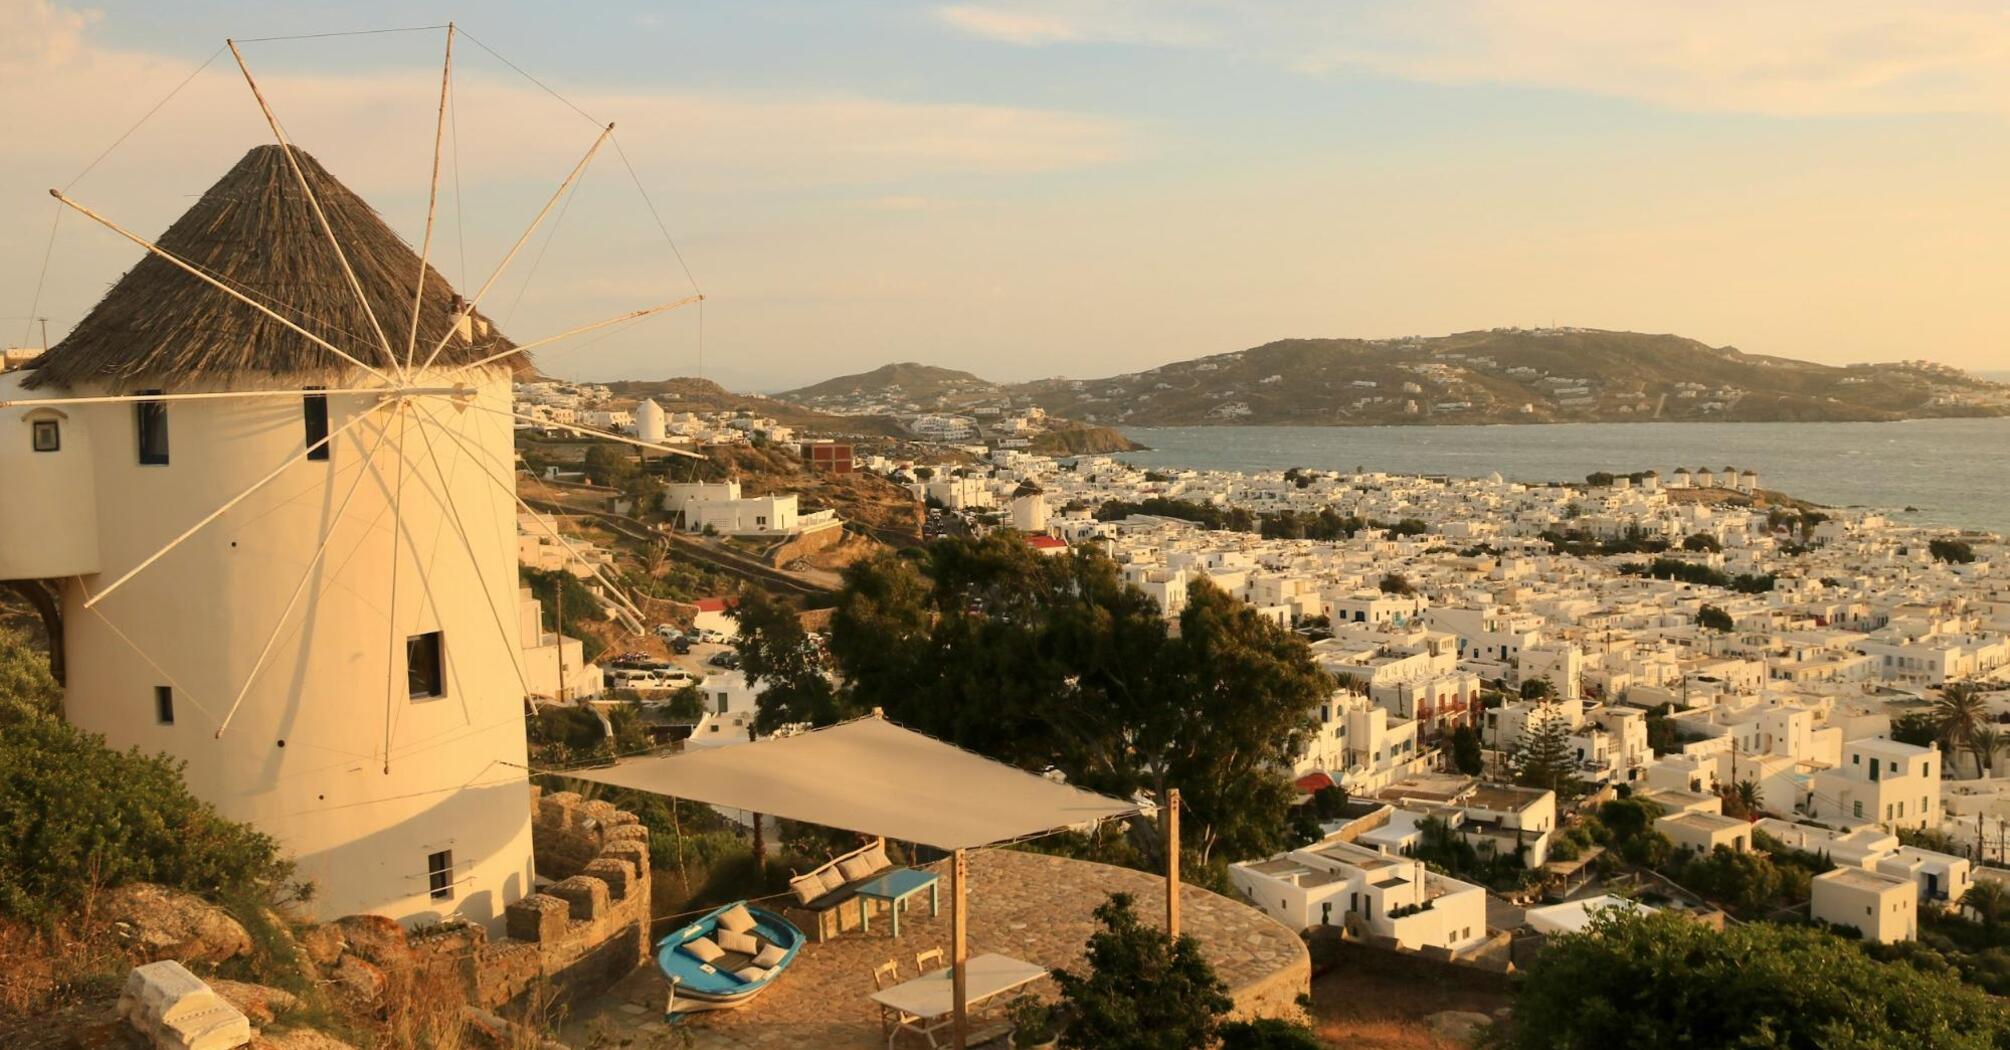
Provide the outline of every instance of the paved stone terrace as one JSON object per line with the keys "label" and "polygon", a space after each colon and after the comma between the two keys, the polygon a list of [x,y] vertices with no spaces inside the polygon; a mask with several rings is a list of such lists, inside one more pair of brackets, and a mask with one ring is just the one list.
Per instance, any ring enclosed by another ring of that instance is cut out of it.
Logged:
{"label": "paved stone terrace", "polygon": [[[943,876],[941,917],[930,917],[926,892],[910,900],[898,942],[890,938],[889,925],[875,916],[872,933],[849,932],[823,944],[809,944],[775,985],[743,1009],[695,1014],[680,1021],[700,1050],[795,1047],[859,1050],[884,1046],[876,1004],[870,1001],[873,967],[897,958],[903,978],[914,976],[914,953],[935,947],[949,948],[949,897],[945,863],[936,868]],[[1140,913],[1156,924],[1163,923],[1164,880],[1135,870],[1011,850],[985,850],[970,855],[970,953],[997,952],[1053,968],[1080,968],[1084,944],[1096,927],[1092,912],[1111,892],[1124,891],[1136,896]],[[1309,959],[1300,938],[1256,909],[1196,887],[1182,887],[1183,930],[1197,938],[1243,1011],[1281,1016],[1295,1010],[1294,999],[1309,988]],[[587,1045],[593,1033],[635,1040],[632,1046],[670,1045],[661,1015],[667,987],[651,963],[635,970],[605,996],[583,1005],[562,1033],[572,1045]],[[1050,997],[1056,991],[1048,979],[1031,988]]]}

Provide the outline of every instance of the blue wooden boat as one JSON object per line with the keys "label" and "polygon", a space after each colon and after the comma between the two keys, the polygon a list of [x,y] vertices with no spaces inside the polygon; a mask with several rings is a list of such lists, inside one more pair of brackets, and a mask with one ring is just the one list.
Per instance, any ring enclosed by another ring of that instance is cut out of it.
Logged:
{"label": "blue wooden boat", "polygon": [[[742,901],[722,906],[659,940],[656,946],[656,965],[672,986],[665,1014],[739,1008],[770,986],[795,959],[806,939],[800,930],[777,913]],[[692,949],[701,938],[716,943],[720,917],[736,907],[745,907],[756,923],[750,932],[762,945],[780,948],[783,954],[772,966],[760,967],[757,977],[746,973],[755,957],[741,952],[729,952],[708,962]]]}

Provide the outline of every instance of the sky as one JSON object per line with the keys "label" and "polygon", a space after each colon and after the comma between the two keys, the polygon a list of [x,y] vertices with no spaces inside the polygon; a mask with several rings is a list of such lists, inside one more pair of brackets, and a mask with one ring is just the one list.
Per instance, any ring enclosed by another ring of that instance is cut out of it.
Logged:
{"label": "sky", "polygon": [[2010,5],[1970,0],[1694,0],[1678,5],[1579,0],[1266,0],[1181,2],[478,4],[208,0],[93,5],[0,1],[0,344],[58,339],[138,256],[138,249],[48,198],[50,186],[149,238],[270,132],[223,41],[233,36],[289,136],[372,203],[415,246],[424,233],[445,30],[263,39],[456,24],[452,119],[431,258],[466,293],[481,287],[609,120],[615,137],[487,291],[481,307],[521,342],[702,290],[706,303],[557,345],[539,357],[548,373],[589,380],[704,375],[736,389],[773,391],[909,359],[1005,380],[1114,374],[1290,337],[1381,337],[1551,323],[1679,334],[1750,351],[1835,363],[1924,357],[1978,370],[2010,370],[2010,190]]}

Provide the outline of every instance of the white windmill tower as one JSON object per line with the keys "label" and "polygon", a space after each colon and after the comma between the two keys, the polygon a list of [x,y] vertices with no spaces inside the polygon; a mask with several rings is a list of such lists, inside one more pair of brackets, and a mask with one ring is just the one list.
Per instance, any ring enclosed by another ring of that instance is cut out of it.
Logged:
{"label": "white windmill tower", "polygon": [[[33,369],[0,375],[0,575],[59,599],[66,718],[119,746],[178,756],[193,792],[278,838],[320,890],[315,909],[325,916],[368,911],[415,923],[456,916],[498,928],[506,906],[533,890],[516,558],[517,517],[510,380],[528,348],[696,301],[695,296],[523,345],[511,344],[476,306],[612,132],[608,126],[474,297],[464,302],[427,263],[434,212],[416,252],[313,158],[293,147],[258,96],[279,144],[252,149],[153,244],[52,190],[61,201],[145,248],[147,253]],[[440,136],[435,134],[433,194],[437,201]],[[451,26],[441,115],[451,82]]]}

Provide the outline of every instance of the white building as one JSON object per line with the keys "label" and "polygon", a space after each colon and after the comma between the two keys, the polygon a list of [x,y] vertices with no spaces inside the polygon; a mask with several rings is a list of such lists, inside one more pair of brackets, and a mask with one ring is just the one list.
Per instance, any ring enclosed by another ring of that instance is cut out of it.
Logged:
{"label": "white building", "polygon": [[634,433],[641,440],[657,444],[663,443],[667,436],[667,418],[663,409],[653,400],[645,399],[634,409]]}
{"label": "white building", "polygon": [[1917,887],[1908,879],[1852,867],[1838,867],[1812,878],[1810,915],[1817,920],[1857,929],[1868,942],[1887,943],[1914,939],[1917,932]]}
{"label": "white building", "polygon": [[1819,821],[1849,825],[1876,823],[1890,828],[1937,827],[1940,821],[1940,755],[1936,750],[1884,739],[1868,738],[1849,741],[1844,746],[1844,764],[1815,773],[1809,787],[1808,811]]}
{"label": "white building", "polygon": [[665,486],[661,504],[679,528],[693,532],[711,531],[727,535],[784,535],[797,531],[799,523],[798,497],[794,494],[773,494],[744,498],[738,480],[719,482],[673,483]]}
{"label": "white building", "polygon": [[1487,937],[1484,889],[1430,872],[1420,860],[1385,854],[1343,841],[1331,840],[1265,860],[1230,865],[1230,880],[1250,902],[1291,929],[1302,931],[1314,926],[1341,926],[1352,916],[1368,934],[1390,938],[1403,949],[1432,947],[1459,951],[1483,943]]}

